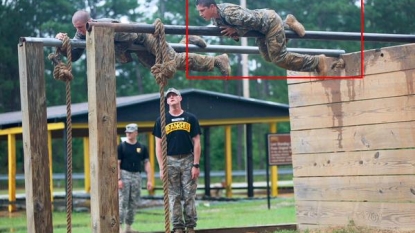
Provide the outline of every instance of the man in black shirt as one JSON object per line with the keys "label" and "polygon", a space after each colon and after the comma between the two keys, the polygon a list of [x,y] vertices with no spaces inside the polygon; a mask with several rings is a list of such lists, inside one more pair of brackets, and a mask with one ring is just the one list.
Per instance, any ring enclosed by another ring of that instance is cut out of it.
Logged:
{"label": "man in black shirt", "polygon": [[[197,221],[197,215],[195,202],[197,185],[197,181],[200,173],[199,166],[200,156],[201,152],[200,137],[201,132],[199,122],[196,116],[189,112],[185,111],[181,108],[181,103],[182,97],[179,91],[170,87],[166,93],[167,104],[169,105],[169,111],[166,115],[166,124],[165,129],[167,137],[167,153],[168,191],[172,225],[175,233],[184,233],[184,229],[187,228],[187,233],[194,233]],[[160,173],[161,179],[163,174],[162,141],[162,136],[160,116],[154,125],[153,134],[155,136],[156,148],[156,154],[160,169]],[[181,202],[183,198],[184,204],[183,209]]]}
{"label": "man in black shirt", "polygon": [[[152,191],[151,173],[151,168],[147,147],[137,142],[138,128],[137,124],[128,124],[125,131],[126,135],[126,141],[121,143],[117,148],[118,154],[118,171],[119,201],[120,223],[120,232],[131,233],[139,232],[132,230],[131,226],[134,221],[134,216],[138,207],[141,191],[141,171],[142,163],[144,163],[144,168],[147,174],[147,189]],[[122,231],[122,226],[125,222],[126,226],[125,231]]]}

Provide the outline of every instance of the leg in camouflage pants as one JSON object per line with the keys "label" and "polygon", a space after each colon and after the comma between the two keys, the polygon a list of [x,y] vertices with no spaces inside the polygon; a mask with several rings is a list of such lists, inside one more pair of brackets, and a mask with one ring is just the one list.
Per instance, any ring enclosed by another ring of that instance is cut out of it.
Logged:
{"label": "leg in camouflage pants", "polygon": [[120,225],[124,223],[128,225],[132,225],[134,221],[134,216],[136,212],[140,200],[141,190],[141,176],[139,172],[129,172],[121,169],[121,174],[123,185],[123,189],[119,189],[119,203]]}
{"label": "leg in camouflage pants", "polygon": [[259,48],[260,53],[266,61],[272,62],[278,66],[288,70],[299,71],[313,71],[317,68],[319,61],[319,57],[317,56],[306,55],[288,52],[286,46],[286,39],[283,22],[279,15],[276,14],[275,11],[268,11],[269,17],[270,29],[264,38],[257,38],[256,42]]}
{"label": "leg in camouflage pants", "polygon": [[[213,71],[214,67],[214,57],[210,56],[201,55],[192,53],[188,53],[189,59],[189,70],[198,71]],[[156,44],[157,40],[153,35],[149,34],[138,34],[137,42],[145,46],[150,54],[157,54],[156,48]],[[186,53],[176,53],[174,49],[168,44],[168,55],[170,60],[176,60],[176,68],[179,70],[185,70],[186,58]]]}
{"label": "leg in camouflage pants", "polygon": [[[117,32],[114,37],[115,45],[115,53],[117,62],[124,63],[132,62],[131,52],[127,50],[133,43],[143,45],[148,51],[136,51],[134,52],[137,56],[139,62],[147,68],[151,68],[155,63],[157,51],[156,50],[156,39],[152,34],[138,33],[127,33]],[[214,57],[212,56],[201,55],[193,53],[188,53],[188,58],[189,70],[196,71],[205,71],[209,72],[214,70],[214,66],[218,68],[222,75],[226,76],[230,76],[230,67],[228,58],[225,54]],[[168,51],[169,60],[174,60],[175,62],[176,69],[181,70],[186,70],[186,53],[178,53],[168,44]]]}
{"label": "leg in camouflage pants", "polygon": [[[197,180],[191,179],[191,173],[193,161],[193,157],[194,156],[190,155],[184,158],[178,158],[171,156],[167,156],[168,172],[168,184],[169,198],[171,217],[172,224],[174,229],[195,228],[197,221],[197,215],[195,201],[197,185]],[[182,198],[184,203],[182,212],[182,206],[181,202]],[[184,221],[182,220],[184,215]]]}

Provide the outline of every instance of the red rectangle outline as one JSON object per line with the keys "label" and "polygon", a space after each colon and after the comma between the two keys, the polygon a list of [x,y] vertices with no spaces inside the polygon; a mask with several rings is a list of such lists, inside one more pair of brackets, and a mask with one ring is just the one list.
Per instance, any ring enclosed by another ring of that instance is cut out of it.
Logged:
{"label": "red rectangle outline", "polygon": [[361,58],[361,66],[360,75],[354,76],[345,76],[347,77],[339,76],[327,76],[323,77],[313,76],[297,76],[293,77],[281,76],[230,76],[226,77],[220,76],[195,76],[189,75],[189,68],[188,59],[189,49],[188,44],[189,28],[188,30],[189,24],[189,0],[186,0],[186,7],[185,11],[186,17],[185,21],[186,21],[186,50],[185,48],[186,53],[185,60],[186,58],[185,73],[186,79],[191,80],[229,80],[252,79],[270,79],[274,80],[293,79],[357,79],[364,78],[364,36],[364,5],[363,0],[361,0],[361,54],[360,52]]}

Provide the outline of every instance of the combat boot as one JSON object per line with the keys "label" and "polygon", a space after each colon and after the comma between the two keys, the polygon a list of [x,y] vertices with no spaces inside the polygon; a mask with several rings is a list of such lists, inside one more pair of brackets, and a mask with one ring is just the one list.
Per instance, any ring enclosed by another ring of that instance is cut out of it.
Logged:
{"label": "combat boot", "polygon": [[318,73],[319,76],[324,77],[322,76],[327,76],[327,72],[326,57],[325,55],[319,55],[318,58],[319,60],[318,65],[316,69]]}
{"label": "combat boot", "polygon": [[[206,43],[201,37],[194,35],[190,35],[188,36],[189,40],[189,44],[193,44],[201,48],[206,48],[207,44]],[[184,38],[180,41],[181,42],[179,43],[186,44],[186,37],[182,37]]]}
{"label": "combat boot", "polygon": [[194,228],[187,228],[187,232],[185,233],[195,233],[195,232]]}
{"label": "combat boot", "polygon": [[292,30],[299,36],[302,37],[305,35],[305,29],[303,25],[299,22],[297,20],[292,14],[288,14],[285,20],[285,22],[289,27]]}
{"label": "combat boot", "polygon": [[214,57],[214,66],[218,68],[223,76],[230,76],[231,69],[230,66],[229,59],[227,54],[223,54]]}

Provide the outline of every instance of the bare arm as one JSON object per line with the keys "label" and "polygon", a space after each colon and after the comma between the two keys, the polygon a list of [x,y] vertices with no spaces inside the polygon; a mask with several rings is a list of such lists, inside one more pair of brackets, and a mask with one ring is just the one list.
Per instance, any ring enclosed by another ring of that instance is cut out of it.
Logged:
{"label": "bare arm", "polygon": [[121,169],[120,168],[121,160],[118,160],[118,180],[122,179],[121,178]]}
{"label": "bare arm", "polygon": [[[74,62],[80,59],[80,58],[83,54],[85,50],[85,48],[72,48],[71,52],[71,56],[72,60],[70,61]],[[66,35],[67,37],[67,33],[63,33],[59,32],[55,37],[56,39],[63,40]],[[78,33],[76,33],[73,39],[78,40],[85,40],[85,36],[82,35]],[[67,54],[66,51],[61,51],[61,52],[66,58]]]}
{"label": "bare arm", "polygon": [[[200,160],[201,151],[200,136],[199,134],[192,138],[193,142],[194,162],[192,163],[196,164],[199,164]],[[192,170],[192,179],[196,179],[198,178],[200,173],[200,169],[198,168],[193,167]]]}
{"label": "bare arm", "polygon": [[151,191],[153,187],[152,178],[152,171],[150,162],[147,160],[146,159],[144,166],[144,168],[147,174],[147,190]]}
{"label": "bare arm", "polygon": [[160,174],[160,178],[163,179],[163,169],[162,146],[162,139],[157,137],[155,137],[155,145],[156,155],[159,166]]}
{"label": "bare arm", "polygon": [[123,183],[121,179],[121,170],[120,168],[121,160],[118,160],[118,188],[121,189],[123,188]]}

